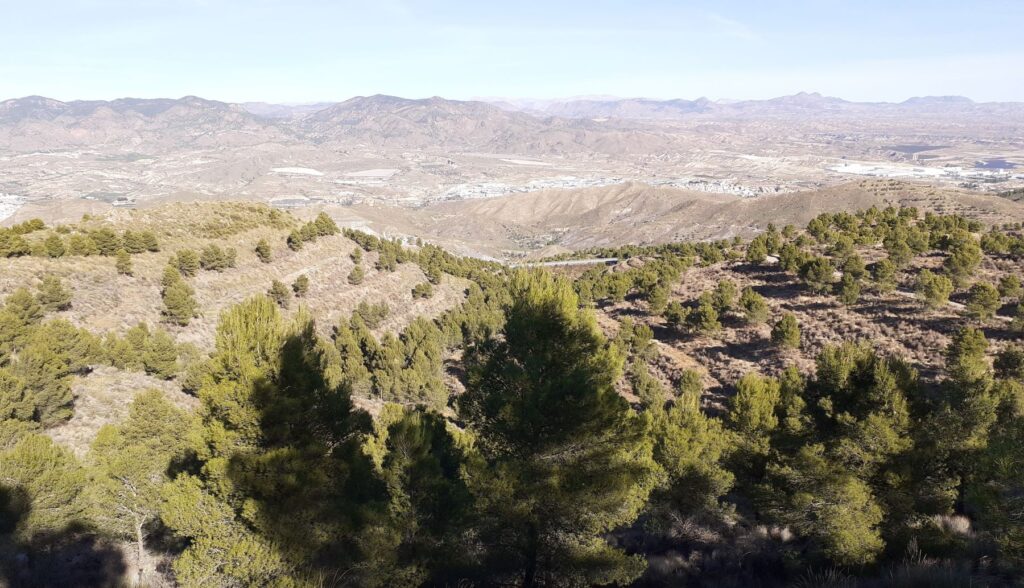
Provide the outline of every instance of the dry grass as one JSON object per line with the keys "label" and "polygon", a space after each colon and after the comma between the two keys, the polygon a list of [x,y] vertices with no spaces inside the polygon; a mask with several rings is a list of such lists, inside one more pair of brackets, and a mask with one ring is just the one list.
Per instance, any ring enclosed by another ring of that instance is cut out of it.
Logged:
{"label": "dry grass", "polygon": [[192,409],[197,405],[197,399],[182,392],[176,383],[158,379],[138,372],[126,372],[104,365],[85,376],[75,378],[72,387],[75,400],[74,416],[67,422],[46,432],[56,441],[70,448],[80,457],[86,453],[96,434],[103,425],[117,423],[126,416],[130,404],[139,393],[152,389],[161,390],[170,401],[183,408]]}

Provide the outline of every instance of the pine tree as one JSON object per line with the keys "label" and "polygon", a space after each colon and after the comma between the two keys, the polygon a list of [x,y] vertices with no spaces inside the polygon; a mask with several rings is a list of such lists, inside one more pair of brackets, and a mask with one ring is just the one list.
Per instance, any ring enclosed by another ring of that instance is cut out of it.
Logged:
{"label": "pine tree", "polygon": [[117,253],[116,258],[115,267],[118,274],[129,276],[133,275],[132,261],[128,252],[124,249],[120,249]]}
{"label": "pine tree", "polygon": [[160,249],[158,240],[155,234],[151,231],[142,231],[140,234],[140,239],[148,252],[158,252]]}
{"label": "pine tree", "polygon": [[800,347],[801,334],[799,324],[795,316],[791,313],[786,313],[773,327],[771,333],[771,338],[772,342],[784,348],[795,349]]}
{"label": "pine tree", "polygon": [[48,256],[52,258],[58,258],[64,256],[66,252],[66,249],[62,239],[59,235],[54,234],[51,235],[45,240],[44,245]]}
{"label": "pine tree", "polygon": [[667,285],[658,282],[651,290],[647,298],[649,313],[653,316],[661,315],[667,307],[669,301],[670,289]]}
{"label": "pine tree", "polygon": [[883,259],[875,264],[872,271],[872,278],[875,290],[883,294],[889,293],[896,289],[897,283],[897,279],[896,275],[897,269],[894,263],[887,259]]}
{"label": "pine tree", "polygon": [[659,410],[663,408],[668,399],[668,392],[656,378],[652,376],[645,362],[639,357],[634,359],[629,369],[630,381],[633,392],[640,400],[643,405],[652,409]]}
{"label": "pine tree", "polygon": [[24,382],[5,367],[0,367],[0,422],[11,420],[31,421],[35,413],[35,409],[31,395]]}
{"label": "pine tree", "polygon": [[699,406],[692,403],[678,402],[669,409],[654,413],[652,435],[655,440],[653,458],[665,471],[665,479],[651,497],[651,510],[656,516],[664,511],[667,526],[680,515],[691,515],[716,509],[720,499],[732,486],[735,477],[723,464],[724,459],[736,443],[718,419],[707,417],[700,412]]}
{"label": "pine tree", "polygon": [[747,247],[746,256],[746,261],[753,264],[760,264],[764,262],[768,254],[768,249],[764,238],[759,237],[752,240]]}
{"label": "pine tree", "polygon": [[363,299],[357,306],[352,316],[358,316],[368,329],[374,329],[378,328],[382,322],[388,315],[390,311],[387,303],[372,304]]}
{"label": "pine tree", "polygon": [[859,280],[850,274],[844,274],[837,288],[837,294],[841,302],[847,306],[851,306],[857,302],[860,296],[861,290],[861,286]]}
{"label": "pine tree", "polygon": [[200,256],[195,250],[189,249],[179,250],[174,259],[174,263],[181,275],[185,277],[193,277],[198,271],[201,265]]}
{"label": "pine tree", "polygon": [[814,257],[802,265],[800,269],[800,277],[804,282],[813,292],[821,294],[827,293],[832,289],[833,277],[835,271],[830,259],[823,257]]}
{"label": "pine tree", "polygon": [[64,286],[61,280],[57,276],[51,275],[45,275],[38,289],[36,299],[39,304],[45,311],[50,312],[67,310],[71,307],[72,295],[71,291]]}
{"label": "pine tree", "polygon": [[966,312],[970,317],[980,321],[985,321],[994,317],[1001,304],[999,290],[994,286],[985,282],[978,282],[971,287],[968,293],[968,298],[966,304]]}
{"label": "pine tree", "polygon": [[182,275],[174,263],[169,263],[165,267],[161,279],[161,287],[164,291],[171,286],[183,281]]}
{"label": "pine tree", "polygon": [[712,303],[716,311],[720,314],[727,312],[732,309],[735,303],[737,295],[737,288],[736,283],[730,280],[724,279],[718,282],[715,289],[712,294]]}
{"label": "pine tree", "polygon": [[33,297],[27,288],[22,287],[17,289],[8,296],[5,301],[4,310],[12,314],[19,324],[27,327],[38,323],[43,317],[43,309],[35,297]]}
{"label": "pine tree", "polygon": [[118,250],[123,247],[121,238],[109,228],[103,228],[90,232],[89,235],[96,246],[100,255],[105,256],[114,256]]}
{"label": "pine tree", "polygon": [[542,273],[520,273],[512,278],[512,301],[507,311],[503,338],[481,352],[470,365],[467,391],[459,397],[461,414],[476,435],[482,456],[479,473],[471,476],[471,490],[479,502],[481,533],[486,551],[483,562],[491,582],[515,582],[523,586],[608,583],[628,583],[642,572],[645,564],[606,543],[604,533],[635,520],[653,486],[657,471],[644,422],[633,413],[613,387],[621,371],[622,359],[606,343],[592,315],[578,308],[578,300],[569,284]]}
{"label": "pine tree", "polygon": [[190,420],[187,414],[173,405],[159,391],[147,391],[138,395],[131,404],[127,418],[118,426],[108,425],[101,428],[92,444],[88,457],[91,479],[86,491],[92,518],[104,530],[134,543],[138,573],[137,582],[143,584],[147,571],[145,560],[146,539],[159,515],[161,503],[161,486],[169,480],[167,473],[173,460],[186,450]]}
{"label": "pine tree", "polygon": [[356,265],[349,274],[347,280],[349,284],[354,285],[358,285],[362,283],[364,279],[364,271],[361,265]]}
{"label": "pine tree", "polygon": [[164,304],[163,315],[168,322],[181,326],[187,326],[193,317],[197,317],[198,305],[194,297],[194,291],[177,273],[174,269],[169,267],[164,276],[164,287],[162,291],[162,299]]}
{"label": "pine tree", "polygon": [[234,248],[222,248],[215,244],[210,244],[203,248],[199,255],[199,267],[208,271],[216,271],[220,272],[230,268],[235,267],[237,254]]}
{"label": "pine tree", "polygon": [[983,258],[983,253],[977,240],[970,233],[959,232],[950,237],[949,255],[946,259],[943,266],[948,276],[956,286],[961,287],[968,283]]}
{"label": "pine tree", "polygon": [[836,564],[843,566],[865,565],[873,562],[884,546],[879,529],[884,513],[876,501],[868,485],[843,469],[840,465],[826,456],[823,444],[804,446],[794,455],[768,465],[765,484],[759,495],[763,497],[761,508],[769,518],[779,524],[787,526],[800,535],[811,539],[816,550]]}
{"label": "pine tree", "polygon": [[121,248],[130,254],[136,254],[145,252],[147,248],[141,233],[137,233],[130,230],[125,230],[122,237],[123,247]]}
{"label": "pine tree", "polygon": [[286,241],[288,247],[293,251],[298,251],[302,249],[303,245],[304,238],[300,232],[296,230],[292,230],[289,234]]}
{"label": "pine tree", "polygon": [[673,301],[668,304],[663,314],[668,326],[678,331],[684,328],[688,321],[689,309],[685,307],[678,301]]}
{"label": "pine tree", "polygon": [[736,392],[731,399],[728,418],[733,429],[748,439],[763,439],[778,426],[778,419],[775,412],[780,399],[780,386],[778,381],[772,378],[763,377],[752,372],[743,376],[736,384]]}
{"label": "pine tree", "polygon": [[0,452],[0,479],[5,487],[19,489],[24,514],[14,531],[16,537],[26,542],[36,538],[62,532],[85,519],[85,502],[82,495],[85,484],[85,475],[72,454],[43,434],[30,434],[23,437],[11,448]]}
{"label": "pine tree", "polygon": [[462,539],[470,524],[472,497],[458,466],[469,459],[470,448],[464,436],[448,427],[444,418],[435,413],[406,409],[394,404],[385,404],[374,424],[374,432],[364,445],[364,451],[371,456],[376,474],[384,483],[388,500],[386,519],[362,533],[363,542],[372,544],[367,565],[370,575],[362,579],[364,585],[387,586],[396,584],[441,586],[458,584],[473,561]]}
{"label": "pine tree", "polygon": [[67,253],[71,255],[82,256],[99,255],[99,249],[96,244],[90,236],[76,233],[69,236],[67,244]]}
{"label": "pine tree", "polygon": [[322,211],[317,216],[313,222],[316,228],[317,235],[322,236],[328,236],[338,234],[340,230],[332,218]]}
{"label": "pine tree", "polygon": [[334,344],[339,353],[341,374],[344,382],[355,395],[365,395],[369,393],[370,377],[362,349],[351,327],[345,321],[336,326],[334,330]]}
{"label": "pine tree", "polygon": [[207,374],[199,391],[203,443],[196,475],[180,475],[163,489],[162,521],[179,537],[187,540],[185,551],[174,563],[176,578],[182,585],[304,585],[348,570],[354,584],[361,584],[361,572],[354,565],[362,549],[372,550],[373,537],[358,537],[359,521],[374,521],[385,514],[372,506],[379,495],[379,484],[370,471],[371,465],[359,446],[369,420],[354,412],[346,390],[329,387],[323,371],[324,354],[311,322],[302,318],[293,325],[285,325],[272,299],[259,295],[227,310],[221,317]]}
{"label": "pine tree", "polygon": [[998,288],[1000,296],[1004,298],[1019,298],[1024,290],[1020,278],[1015,275],[1011,274],[1001,277],[1000,279]]}
{"label": "pine tree", "polygon": [[171,379],[179,372],[178,357],[178,351],[176,343],[171,335],[162,329],[157,329],[148,337],[141,355],[141,360],[146,373],[157,376],[162,379]]}
{"label": "pine tree", "polygon": [[930,309],[938,309],[948,304],[949,296],[953,290],[953,283],[949,278],[936,274],[926,269],[920,272],[917,279],[915,290],[917,294],[923,301],[926,307]]}
{"label": "pine tree", "polygon": [[698,333],[707,334],[718,332],[723,327],[719,321],[719,313],[716,309],[714,295],[710,292],[705,292],[699,299],[696,308],[691,309],[686,317],[686,324],[690,330]]}
{"label": "pine tree", "polygon": [[69,321],[62,319],[54,319],[43,323],[35,329],[28,340],[28,344],[38,344],[58,355],[64,365],[62,375],[83,374],[88,372],[90,366],[102,362],[104,358],[101,341],[88,330],[74,326]]}
{"label": "pine tree", "polygon": [[34,340],[19,351],[17,362],[13,364],[12,373],[24,382],[30,393],[34,410],[34,419],[47,427],[57,425],[72,417],[74,400],[68,380],[69,373],[66,359],[50,348],[47,341]]}
{"label": "pine tree", "polygon": [[264,263],[268,263],[272,261],[272,251],[270,246],[266,239],[260,239],[257,244],[255,250],[257,256],[260,261]]}
{"label": "pine tree", "polygon": [[747,322],[754,324],[760,324],[765,322],[769,317],[770,309],[765,298],[748,286],[742,292],[739,301],[739,305],[742,310]]}

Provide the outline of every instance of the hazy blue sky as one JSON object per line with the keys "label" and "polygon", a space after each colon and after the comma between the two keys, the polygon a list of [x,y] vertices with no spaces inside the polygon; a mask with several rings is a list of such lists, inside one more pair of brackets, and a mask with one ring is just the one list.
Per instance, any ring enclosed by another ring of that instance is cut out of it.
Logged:
{"label": "hazy blue sky", "polygon": [[666,98],[761,98],[810,90],[856,100],[900,100],[920,94],[961,94],[980,100],[1024,100],[1024,0],[749,0],[745,1],[591,0],[451,0],[447,1],[379,0],[0,0],[0,99],[37,93],[58,98],[177,97],[190,94],[230,101],[257,100],[301,102],[337,100],[360,94],[385,93],[413,97],[561,97],[598,94]]}

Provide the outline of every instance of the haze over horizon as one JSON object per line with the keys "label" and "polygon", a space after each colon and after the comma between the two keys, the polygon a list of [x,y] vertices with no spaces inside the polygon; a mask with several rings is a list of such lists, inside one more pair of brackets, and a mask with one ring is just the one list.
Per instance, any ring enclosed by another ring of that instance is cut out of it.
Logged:
{"label": "haze over horizon", "polygon": [[1024,102],[1024,100],[978,100],[971,96],[959,94],[931,95],[915,95],[893,100],[854,100],[841,96],[833,96],[812,90],[802,90],[792,93],[761,98],[739,98],[727,97],[711,99],[705,95],[660,97],[600,94],[592,94],[565,96],[471,96],[463,98],[453,98],[438,94],[431,94],[419,96],[404,96],[378,92],[361,95],[354,95],[337,99],[294,101],[275,101],[255,99],[242,101],[224,100],[217,97],[191,94],[175,96],[169,95],[128,95],[97,99],[68,98],[62,99],[37,93],[33,94],[13,96],[0,96],[0,102],[23,99],[35,96],[67,102],[85,101],[148,100],[180,100],[191,97],[229,104],[265,104],[269,106],[286,106],[290,107],[327,106],[358,98],[381,96],[412,100],[425,100],[433,98],[455,101],[482,102],[495,104],[506,103],[525,108],[536,106],[582,101],[607,102],[638,100],[643,101],[668,102],[678,100],[690,101],[707,100],[720,104],[729,104],[750,101],[768,101],[805,95],[816,96],[826,99],[838,99],[853,103],[872,104],[897,104],[919,98],[963,98],[975,103],[993,103],[1002,102],[1011,103]]}
{"label": "haze over horizon", "polygon": [[[8,8],[0,30],[0,96],[41,95],[61,100],[195,95],[230,102],[310,103],[339,101],[355,95],[385,94],[415,98],[438,95],[457,100],[485,96],[558,98],[585,95],[642,96],[656,98],[764,99],[807,91],[854,101],[901,101],[917,95],[963,95],[978,101],[1024,101],[1024,82],[1012,73],[1024,62],[1024,51],[1014,39],[1024,20],[1024,5],[1004,0],[937,4],[915,0],[894,5],[876,0],[850,5],[834,2],[794,1],[779,7],[749,1],[676,3],[660,0],[639,5],[619,1],[542,3],[535,1],[496,5],[450,0],[438,3],[392,0],[367,6],[352,2],[298,1],[183,0],[170,2],[130,2],[126,0],[62,0],[50,3],[19,3]],[[985,28],[962,27],[979,16],[987,19]]]}

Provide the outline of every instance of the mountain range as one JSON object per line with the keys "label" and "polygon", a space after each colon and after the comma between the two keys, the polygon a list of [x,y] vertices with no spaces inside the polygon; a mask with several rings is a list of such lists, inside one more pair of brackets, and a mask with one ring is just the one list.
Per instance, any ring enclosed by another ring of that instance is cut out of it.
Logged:
{"label": "mountain range", "polygon": [[977,103],[963,97],[922,97],[898,103],[859,103],[815,94],[803,93],[774,99],[725,103],[707,100],[589,99],[515,105],[509,102],[458,101],[441,98],[410,99],[381,95],[357,97],[336,104],[280,105],[257,103],[232,104],[190,96],[178,99],[120,99],[109,101],[62,101],[36,96],[0,101],[0,150],[29,151],[82,147],[165,148],[205,146],[238,147],[274,143],[298,143],[312,145],[390,147],[410,149],[428,147],[495,152],[547,154],[576,151],[604,153],[656,153],[672,147],[672,138],[662,122],[714,119],[792,119],[810,121],[848,117],[863,118],[917,117],[931,119],[952,116],[1019,125],[1024,119],[1024,103]]}

